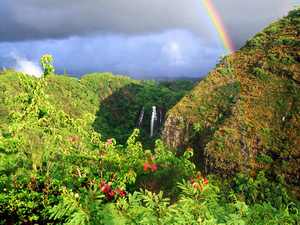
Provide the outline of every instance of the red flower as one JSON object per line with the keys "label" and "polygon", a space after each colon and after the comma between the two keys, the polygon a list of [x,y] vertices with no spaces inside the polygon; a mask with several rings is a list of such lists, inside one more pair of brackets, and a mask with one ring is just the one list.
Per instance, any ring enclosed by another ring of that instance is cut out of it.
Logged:
{"label": "red flower", "polygon": [[110,190],[107,195],[108,198],[111,199],[115,196],[115,191],[114,190]]}
{"label": "red flower", "polygon": [[120,196],[121,197],[125,197],[126,195],[126,191],[122,190],[119,188],[116,189],[116,194],[117,192]]}
{"label": "red flower", "polygon": [[153,172],[157,171],[158,168],[156,164],[152,164],[151,167],[151,171]]}
{"label": "red flower", "polygon": [[126,191],[123,190],[119,193],[121,197],[125,197],[126,195]]}
{"label": "red flower", "polygon": [[143,168],[145,172],[149,170],[148,169],[152,168],[151,167],[151,165],[147,163],[144,163],[144,164]]}
{"label": "red flower", "polygon": [[206,185],[209,183],[208,179],[206,178],[203,179],[203,184]]}
{"label": "red flower", "polygon": [[153,172],[157,171],[158,167],[157,164],[153,163],[144,163],[143,168],[146,173],[149,169],[150,170]]}
{"label": "red flower", "polygon": [[105,184],[101,187],[101,191],[106,194],[110,192],[111,190],[111,189],[110,185],[106,184]]}

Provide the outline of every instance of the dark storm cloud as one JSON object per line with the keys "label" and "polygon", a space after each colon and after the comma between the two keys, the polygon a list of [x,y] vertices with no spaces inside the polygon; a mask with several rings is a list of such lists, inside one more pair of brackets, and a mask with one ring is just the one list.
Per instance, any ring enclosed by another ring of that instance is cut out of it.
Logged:
{"label": "dark storm cloud", "polygon": [[[186,29],[208,39],[211,38],[211,32],[208,32],[210,24],[207,21],[207,16],[201,0],[129,0],[48,0],[1,0],[0,6],[0,16],[2,20],[0,28],[0,41],[18,41],[34,39],[51,38],[63,38],[76,35],[84,35],[94,33],[116,33],[129,34],[133,35],[142,33],[157,32],[173,29]],[[250,1],[238,0],[213,0],[225,23],[236,45],[239,46],[252,35],[257,32],[273,20],[282,16],[297,3],[300,3],[300,0],[254,0]]]}
{"label": "dark storm cloud", "polygon": [[201,11],[201,2],[193,0],[150,0],[83,0],[8,0],[1,0],[0,6],[1,6],[0,16],[4,19],[5,26],[0,26],[0,40],[7,41],[30,39],[53,38],[63,38],[75,35],[82,35],[94,33],[114,33],[131,34],[157,32],[173,29],[183,29],[198,30],[199,32],[207,30],[207,25],[203,19]]}
{"label": "dark storm cloud", "polygon": [[[117,73],[132,75],[136,77],[183,76],[198,76],[205,75],[215,64],[224,51],[216,31],[203,4],[203,0],[0,0],[0,66],[11,67],[21,70],[38,72],[38,58],[45,53],[53,54],[56,60],[56,68],[62,72],[65,68],[69,73],[80,74],[95,71],[111,71]],[[229,32],[228,32],[236,47],[240,47],[254,34],[262,29],[271,22],[283,16],[296,4],[300,5],[300,0],[212,0]]]}

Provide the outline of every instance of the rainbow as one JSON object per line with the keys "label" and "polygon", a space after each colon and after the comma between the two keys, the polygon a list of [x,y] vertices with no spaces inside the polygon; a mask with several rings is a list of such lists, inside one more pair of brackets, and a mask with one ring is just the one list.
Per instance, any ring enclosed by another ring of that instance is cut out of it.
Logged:
{"label": "rainbow", "polygon": [[203,0],[204,5],[213,24],[216,29],[217,33],[218,32],[220,39],[228,53],[230,53],[234,52],[235,48],[233,43],[222,21],[221,17],[213,3],[212,0]]}

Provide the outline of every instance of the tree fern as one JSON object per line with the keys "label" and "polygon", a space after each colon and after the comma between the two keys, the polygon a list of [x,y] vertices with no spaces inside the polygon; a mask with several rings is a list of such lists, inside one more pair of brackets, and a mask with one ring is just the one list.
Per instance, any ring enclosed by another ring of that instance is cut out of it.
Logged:
{"label": "tree fern", "polygon": [[69,192],[65,190],[62,196],[61,195],[61,199],[60,203],[49,210],[50,215],[50,219],[52,219],[58,221],[63,221],[66,223],[64,224],[73,225],[77,225],[81,224],[84,225],[88,225],[89,223],[89,216],[83,209],[80,203],[78,198],[79,198],[78,194],[74,194],[73,192]]}

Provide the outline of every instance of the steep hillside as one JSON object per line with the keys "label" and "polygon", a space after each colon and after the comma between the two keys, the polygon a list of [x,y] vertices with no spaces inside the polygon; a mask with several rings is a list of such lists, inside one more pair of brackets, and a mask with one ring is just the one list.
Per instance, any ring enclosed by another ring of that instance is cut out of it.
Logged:
{"label": "steep hillside", "polygon": [[172,109],[168,113],[163,133],[163,138],[167,144],[175,149],[179,147],[194,146],[196,153],[195,159],[200,167],[209,172],[216,172],[225,176],[241,171],[253,174],[259,169],[266,168],[271,168],[273,172],[283,175],[291,183],[300,185],[300,9],[293,11],[286,17],[272,24],[249,41],[242,49],[231,55],[224,58],[215,69]]}

